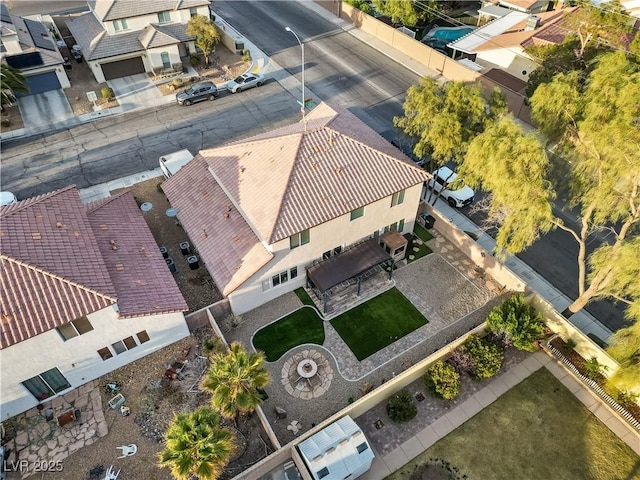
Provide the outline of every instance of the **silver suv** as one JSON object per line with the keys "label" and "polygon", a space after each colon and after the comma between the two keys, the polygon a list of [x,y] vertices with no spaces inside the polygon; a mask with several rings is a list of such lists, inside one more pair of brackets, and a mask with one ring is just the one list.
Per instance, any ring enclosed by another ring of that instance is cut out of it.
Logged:
{"label": "silver suv", "polygon": [[176,94],[176,100],[178,104],[187,106],[200,101],[209,100],[213,101],[218,95],[217,87],[211,82],[202,82],[191,86],[182,92]]}

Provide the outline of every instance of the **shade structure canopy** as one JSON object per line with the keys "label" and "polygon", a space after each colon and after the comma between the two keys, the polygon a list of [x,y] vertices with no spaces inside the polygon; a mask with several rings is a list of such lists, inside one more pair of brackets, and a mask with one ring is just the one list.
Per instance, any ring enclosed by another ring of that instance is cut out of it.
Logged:
{"label": "shade structure canopy", "polygon": [[340,284],[345,281],[358,276],[376,266],[391,260],[391,256],[383,248],[379,246],[377,239],[370,239],[360,244],[311,267],[307,271],[308,278],[318,290],[323,293]]}

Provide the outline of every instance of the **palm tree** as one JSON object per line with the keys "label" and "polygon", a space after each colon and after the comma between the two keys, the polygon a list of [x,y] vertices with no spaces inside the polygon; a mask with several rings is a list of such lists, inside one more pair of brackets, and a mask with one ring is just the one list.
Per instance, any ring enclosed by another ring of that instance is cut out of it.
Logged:
{"label": "palm tree", "polygon": [[201,384],[202,388],[212,393],[212,405],[223,417],[234,418],[240,413],[245,413],[253,411],[263,402],[258,390],[263,388],[270,383],[270,377],[264,365],[264,356],[263,352],[255,353],[248,352],[239,342],[233,342],[227,352],[216,352],[210,357],[211,365]]}
{"label": "palm tree", "polygon": [[230,430],[219,426],[220,417],[211,407],[202,407],[192,412],[176,415],[165,433],[165,449],[158,454],[159,461],[161,466],[170,468],[174,477],[179,480],[188,480],[194,475],[203,480],[215,480],[222,472],[229,460],[235,448],[234,435]]}
{"label": "palm tree", "polygon": [[16,68],[4,63],[0,63],[0,87],[1,93],[0,104],[3,106],[12,104],[16,98],[16,93],[28,93],[29,89],[23,74]]}

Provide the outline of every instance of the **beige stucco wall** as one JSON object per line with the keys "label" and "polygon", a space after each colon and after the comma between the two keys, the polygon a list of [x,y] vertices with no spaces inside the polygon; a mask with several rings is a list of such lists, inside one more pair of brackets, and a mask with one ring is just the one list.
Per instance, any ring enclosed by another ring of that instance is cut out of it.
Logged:
{"label": "beige stucco wall", "polygon": [[[154,24],[165,25],[171,23],[187,23],[191,17],[190,14],[189,9],[182,9],[184,10],[173,11],[169,11],[171,18],[171,22],[165,22],[161,24],[159,22],[157,13],[129,18],[126,19],[127,26],[127,30],[122,31],[122,30],[116,32],[113,21],[108,21],[103,23],[109,35],[116,35],[120,33],[141,30],[150,24]],[[199,15],[209,18],[208,6],[202,6],[197,9]]]}
{"label": "beige stucco wall", "polygon": [[[349,213],[310,229],[310,242],[291,250],[288,238],[271,245],[274,258],[239,288],[228,297],[234,313],[241,314],[305,284],[305,268],[315,260],[321,259],[323,253],[339,246],[345,247],[365,238],[372,236],[374,232],[403,219],[405,223],[403,232],[412,232],[420,199],[422,184],[418,184],[406,190],[403,204],[391,207],[391,196],[365,206],[365,215],[351,222]],[[262,282],[281,272],[289,270],[295,265],[298,269],[298,278],[263,292]]]}
{"label": "beige stucco wall", "polygon": [[[55,329],[6,348],[0,350],[0,384],[1,400],[0,409],[3,420],[25,411],[39,403],[20,382],[35,376],[55,367],[59,369],[73,388],[77,387],[189,335],[188,329],[182,313],[177,313],[140,317],[128,319],[118,319],[115,311],[111,306],[89,315],[88,318],[94,329],[87,333],[64,341]],[[112,350],[113,357],[104,361],[96,351],[135,334],[144,330],[148,331],[149,341],[119,355]]]}
{"label": "beige stucco wall", "polygon": [[164,67],[162,62],[161,55],[164,51],[169,54],[169,59],[171,64],[181,63],[181,61],[178,46],[176,45],[169,45],[167,46],[161,47],[147,50],[147,58],[149,62],[151,69],[160,69]]}
{"label": "beige stucco wall", "polygon": [[524,81],[527,81],[531,72],[537,68],[537,64],[527,57],[523,49],[518,47],[513,47],[506,49],[500,49],[478,52],[475,62],[488,68],[499,67],[514,76]]}

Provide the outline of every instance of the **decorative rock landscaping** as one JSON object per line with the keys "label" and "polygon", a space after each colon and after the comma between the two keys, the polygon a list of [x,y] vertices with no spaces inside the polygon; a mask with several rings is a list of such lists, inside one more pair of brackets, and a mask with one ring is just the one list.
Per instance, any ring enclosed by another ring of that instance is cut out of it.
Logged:
{"label": "decorative rock landscaping", "polygon": [[12,450],[6,459],[8,463],[26,460],[29,466],[27,471],[22,472],[22,479],[34,474],[31,467],[45,461],[60,461],[84,447],[107,435],[108,427],[104,415],[100,391],[93,381],[41,405],[40,408],[34,408],[17,417],[12,425],[15,429],[15,437],[5,446]]}

